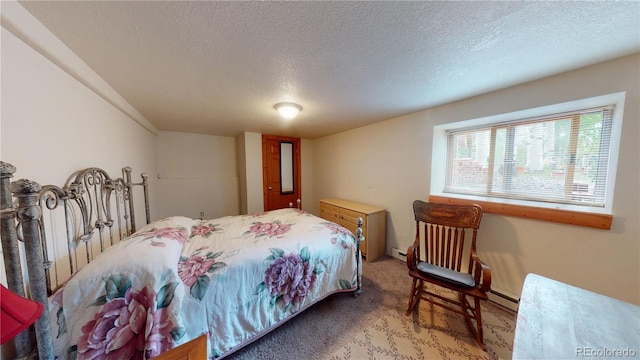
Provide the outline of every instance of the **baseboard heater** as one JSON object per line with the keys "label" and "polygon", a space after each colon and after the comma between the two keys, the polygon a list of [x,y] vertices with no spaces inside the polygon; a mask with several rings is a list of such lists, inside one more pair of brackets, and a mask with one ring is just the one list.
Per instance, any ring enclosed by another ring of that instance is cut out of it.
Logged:
{"label": "baseboard heater", "polygon": [[506,300],[511,302],[515,304],[519,304],[519,299],[516,299],[510,296],[494,290],[493,289],[489,291],[490,293],[495,295]]}
{"label": "baseboard heater", "polygon": [[392,257],[400,261],[405,262],[406,262],[406,253],[403,252],[396,248],[392,248],[392,254],[391,252]]}

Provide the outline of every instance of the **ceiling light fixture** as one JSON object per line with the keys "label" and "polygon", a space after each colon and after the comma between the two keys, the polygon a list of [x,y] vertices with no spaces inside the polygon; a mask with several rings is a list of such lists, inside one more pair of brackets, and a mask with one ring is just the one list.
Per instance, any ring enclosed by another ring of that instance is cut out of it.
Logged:
{"label": "ceiling light fixture", "polygon": [[274,105],[274,109],[276,109],[281,116],[286,119],[292,119],[296,117],[302,109],[303,108],[299,105],[294,103],[286,102],[282,102]]}

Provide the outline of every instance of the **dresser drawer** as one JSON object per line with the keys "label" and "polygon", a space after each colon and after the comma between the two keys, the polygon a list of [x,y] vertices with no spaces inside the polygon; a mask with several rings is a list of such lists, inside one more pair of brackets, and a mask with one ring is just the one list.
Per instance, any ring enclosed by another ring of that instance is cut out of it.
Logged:
{"label": "dresser drawer", "polygon": [[352,223],[357,225],[357,220],[358,218],[362,218],[363,222],[363,227],[365,226],[364,222],[366,222],[367,215],[352,210],[346,209],[341,209],[340,212],[340,219],[346,222]]}
{"label": "dresser drawer", "polygon": [[321,206],[320,211],[320,217],[326,220],[338,223],[340,220],[340,216],[338,212],[332,210],[328,207]]}
{"label": "dresser drawer", "polygon": [[334,212],[337,213],[340,213],[341,209],[340,207],[334,205],[321,202],[320,205],[321,212],[323,210]]}

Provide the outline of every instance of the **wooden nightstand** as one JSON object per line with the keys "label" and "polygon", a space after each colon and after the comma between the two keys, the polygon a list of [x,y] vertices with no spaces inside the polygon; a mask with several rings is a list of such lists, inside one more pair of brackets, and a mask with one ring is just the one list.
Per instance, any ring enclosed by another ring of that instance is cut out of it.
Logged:
{"label": "wooden nightstand", "polygon": [[156,357],[152,358],[152,360],[207,360],[207,335],[203,334],[197,338],[161,354]]}

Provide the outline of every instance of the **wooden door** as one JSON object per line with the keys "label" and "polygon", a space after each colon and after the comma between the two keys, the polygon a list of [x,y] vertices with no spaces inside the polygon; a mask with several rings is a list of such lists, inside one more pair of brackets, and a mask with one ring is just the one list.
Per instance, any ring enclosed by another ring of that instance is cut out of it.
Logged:
{"label": "wooden door", "polygon": [[263,135],[262,139],[263,147],[263,180],[264,210],[266,211],[284,208],[292,206],[297,207],[297,202],[301,197],[301,180],[300,139],[296,138],[268,135]]}

